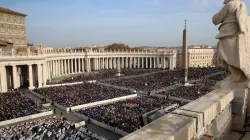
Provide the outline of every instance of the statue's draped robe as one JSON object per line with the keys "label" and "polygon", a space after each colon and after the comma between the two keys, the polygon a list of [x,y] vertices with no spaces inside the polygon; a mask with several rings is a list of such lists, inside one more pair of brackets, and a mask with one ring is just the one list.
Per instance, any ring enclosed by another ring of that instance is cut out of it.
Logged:
{"label": "statue's draped robe", "polygon": [[238,0],[231,0],[230,2],[226,3],[222,10],[218,13],[214,15],[213,20],[214,24],[216,25],[220,24],[219,29],[220,33],[215,38],[219,39],[217,51],[217,55],[224,63],[225,61],[225,65],[233,66],[239,69],[246,75],[249,80],[250,78],[250,19],[248,15],[246,5],[242,2]]}

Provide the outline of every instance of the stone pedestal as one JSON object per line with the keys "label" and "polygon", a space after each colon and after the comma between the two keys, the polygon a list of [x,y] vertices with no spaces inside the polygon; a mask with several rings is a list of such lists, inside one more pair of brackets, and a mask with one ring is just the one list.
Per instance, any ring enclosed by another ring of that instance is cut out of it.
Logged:
{"label": "stone pedestal", "polygon": [[235,89],[234,97],[235,97],[232,103],[232,110],[233,108],[232,113],[233,113],[232,120],[232,129],[235,130],[241,131],[244,126],[245,122],[246,113],[247,105],[249,104],[248,101],[248,89]]}

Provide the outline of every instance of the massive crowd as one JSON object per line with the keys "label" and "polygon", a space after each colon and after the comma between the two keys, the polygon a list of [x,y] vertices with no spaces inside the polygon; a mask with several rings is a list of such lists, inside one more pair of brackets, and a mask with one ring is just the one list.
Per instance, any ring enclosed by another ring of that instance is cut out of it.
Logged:
{"label": "massive crowd", "polygon": [[[77,76],[69,77],[61,81],[47,83],[50,84],[48,85],[53,84],[70,83],[74,82],[78,82],[92,80],[98,80],[96,81],[102,80],[106,80],[108,78],[114,78],[118,77],[115,75],[119,72],[118,71],[117,69],[114,69],[110,70],[101,70],[97,72],[93,72],[88,74],[82,74]],[[160,71],[162,69],[121,69],[120,71],[121,77],[124,76],[128,76],[142,74],[150,72]]]}
{"label": "massive crowd", "polygon": [[142,115],[157,108],[165,107],[174,103],[176,103],[180,105],[184,105],[182,103],[170,100],[166,98],[150,97],[146,96],[142,96],[137,98],[118,102],[111,104],[92,108],[78,111],[78,113],[80,113],[91,118],[109,125],[113,127],[116,127],[126,132],[132,132],[142,127],[143,125],[142,119]]}
{"label": "massive crowd", "polygon": [[137,90],[147,91],[151,91],[153,90],[162,88],[167,86],[176,84],[181,82],[180,76],[179,76],[181,71],[179,70],[169,70],[169,71],[154,73],[146,75],[139,76],[125,79],[120,79],[109,81],[106,82],[113,85],[128,87]]}
{"label": "massive crowd", "polygon": [[[119,79],[110,81],[106,81],[110,84],[126,87],[132,88],[136,90],[149,91],[151,91],[159,89],[182,82],[183,80],[184,74],[183,69],[174,69],[176,70],[172,70],[144,75],[139,76],[125,79]],[[218,72],[223,71],[222,69],[213,67],[209,67],[211,68],[190,68],[189,71],[189,80],[193,80],[202,78],[205,76]]]}
{"label": "massive crowd", "polygon": [[188,79],[190,80],[194,80],[198,78],[201,78],[208,75],[219,72],[225,71],[224,69],[215,67],[208,67],[206,68],[189,68],[188,73]]}
{"label": "massive crowd", "polygon": [[87,83],[85,84],[71,85],[54,87],[35,89],[34,91],[48,99],[52,100],[52,101],[64,106],[65,107],[70,107],[78,105],[80,105],[93,102],[105,100],[114,98],[133,94],[133,92],[126,90],[115,89],[115,88],[99,85],[89,84]]}
{"label": "massive crowd", "polygon": [[221,73],[223,74],[216,75],[211,77],[207,79],[203,79],[202,81],[199,81],[191,84],[194,84],[191,86],[181,86],[171,90],[164,92],[158,93],[161,94],[166,95],[174,97],[182,98],[183,99],[194,100],[199,98],[212,91],[213,89],[212,87],[219,81],[225,78],[226,77],[226,73]]}
{"label": "massive crowd", "polygon": [[35,102],[25,96],[23,93],[15,91],[11,91],[13,92],[3,93],[1,93],[0,96],[0,121],[3,121],[13,119],[30,115],[38,113],[40,113],[40,111],[36,105]]}
{"label": "massive crowd", "polygon": [[104,137],[99,135],[94,132],[89,130],[85,127],[84,126],[79,129],[76,129],[74,123],[66,120],[65,118],[58,116],[52,116],[54,117],[50,117],[20,124],[15,126],[11,126],[6,128],[0,129],[0,139],[7,140],[25,140],[25,139],[29,140],[33,139],[38,140],[56,140],[54,139],[61,140],[106,140],[108,139]]}

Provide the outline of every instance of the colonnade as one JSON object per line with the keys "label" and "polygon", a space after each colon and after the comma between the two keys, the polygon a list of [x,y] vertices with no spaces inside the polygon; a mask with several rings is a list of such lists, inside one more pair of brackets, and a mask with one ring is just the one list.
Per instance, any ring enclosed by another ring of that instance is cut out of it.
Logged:
{"label": "colonnade", "polygon": [[151,57],[105,57],[87,58],[83,57],[79,58],[61,58],[57,59],[47,60],[46,64],[48,68],[46,72],[47,74],[47,79],[51,79],[55,77],[63,76],[63,75],[79,73],[92,71],[96,71],[104,69],[115,69],[119,68],[123,69],[125,68],[134,69],[155,68],[164,68],[162,69],[168,68],[172,69],[176,67],[176,57],[166,57],[162,56],[158,57],[153,56]]}
{"label": "colonnade", "polygon": [[145,69],[160,68],[164,69],[167,68],[172,69],[176,67],[176,54],[146,54],[138,53],[138,54],[130,52],[127,54],[111,53],[107,53],[103,54],[99,52],[85,52],[81,54],[75,54],[71,53],[67,54],[53,54],[46,55],[41,54],[36,56],[32,55],[24,56],[17,56],[13,55],[9,57],[0,57],[1,61],[0,62],[0,92],[7,92],[8,89],[15,89],[24,86],[33,89],[36,85],[38,88],[46,86],[47,81],[53,79],[53,78],[71,74],[95,71],[106,69],[119,69],[117,68],[126,69],[126,68],[133,69]]}

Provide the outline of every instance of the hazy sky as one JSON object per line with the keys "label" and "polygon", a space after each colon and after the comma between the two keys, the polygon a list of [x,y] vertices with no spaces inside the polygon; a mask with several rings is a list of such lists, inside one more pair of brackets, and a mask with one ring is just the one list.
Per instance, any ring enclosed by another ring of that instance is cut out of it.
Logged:
{"label": "hazy sky", "polygon": [[[212,24],[212,16],[222,8],[222,0],[0,0],[0,5],[4,7],[9,8],[28,15],[26,20],[27,28],[28,42],[36,44],[41,43],[46,46],[55,47],[69,47],[95,45],[105,45],[117,42],[125,43],[131,46],[180,46],[182,43],[182,31],[184,27],[184,20],[186,17],[188,21],[189,39],[189,45],[202,44],[214,45],[218,42],[214,39],[218,32],[216,27]],[[248,8],[250,6],[249,0],[244,0],[247,4]]]}

